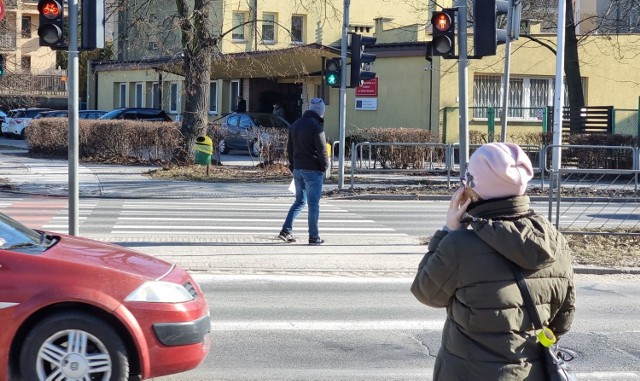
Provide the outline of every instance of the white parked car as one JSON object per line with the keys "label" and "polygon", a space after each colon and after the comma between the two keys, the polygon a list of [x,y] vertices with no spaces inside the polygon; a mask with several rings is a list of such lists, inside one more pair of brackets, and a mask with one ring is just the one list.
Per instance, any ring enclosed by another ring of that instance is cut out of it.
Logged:
{"label": "white parked car", "polygon": [[2,134],[7,137],[15,137],[24,139],[24,133],[25,129],[29,124],[31,120],[40,113],[46,111],[50,111],[53,109],[45,108],[22,108],[10,110],[1,126]]}

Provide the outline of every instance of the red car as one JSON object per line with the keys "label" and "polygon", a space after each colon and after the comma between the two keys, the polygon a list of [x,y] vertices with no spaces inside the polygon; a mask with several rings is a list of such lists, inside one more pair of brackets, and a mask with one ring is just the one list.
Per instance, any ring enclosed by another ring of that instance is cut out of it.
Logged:
{"label": "red car", "polygon": [[200,288],[186,271],[168,262],[114,245],[71,236],[32,230],[0,212],[0,371],[0,380],[116,380],[145,379],[194,369],[203,361],[210,348],[210,318],[207,303]]}

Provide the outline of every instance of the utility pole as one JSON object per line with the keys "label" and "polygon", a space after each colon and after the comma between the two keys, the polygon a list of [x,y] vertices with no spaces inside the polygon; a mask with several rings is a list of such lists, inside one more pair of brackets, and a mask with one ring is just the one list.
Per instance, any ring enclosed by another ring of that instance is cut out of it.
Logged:
{"label": "utility pole", "polygon": [[68,111],[69,119],[68,142],[68,160],[69,212],[69,224],[68,233],[71,235],[78,235],[79,215],[79,186],[78,182],[79,150],[79,114],[78,110],[79,102],[79,76],[78,21],[79,17],[78,6],[78,0],[68,0],[69,20],[68,75]]}
{"label": "utility pole", "polygon": [[458,0],[457,5],[458,15],[457,19],[458,29],[458,43],[459,54],[458,67],[459,71],[458,75],[459,89],[459,138],[460,142],[459,149],[460,177],[464,176],[469,155],[469,149],[468,134],[469,130],[468,119],[468,63],[467,40],[467,8],[466,1],[462,0]]}

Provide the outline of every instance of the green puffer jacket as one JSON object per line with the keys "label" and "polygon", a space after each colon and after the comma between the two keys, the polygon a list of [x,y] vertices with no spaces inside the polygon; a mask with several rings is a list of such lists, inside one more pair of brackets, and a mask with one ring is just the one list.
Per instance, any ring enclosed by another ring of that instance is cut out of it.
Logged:
{"label": "green puffer jacket", "polygon": [[547,219],[530,211],[528,196],[518,196],[512,198],[486,201],[472,207],[464,221],[469,223],[472,229],[463,229],[449,232],[437,231],[429,244],[427,253],[421,262],[411,290],[420,302],[433,307],[447,307],[447,317],[443,331],[441,347],[436,360],[433,380],[438,381],[544,381],[541,345],[537,343],[535,331],[509,263],[513,262],[522,268],[543,323],[551,328],[558,337],[569,330],[574,314],[575,294],[570,250],[564,238]]}

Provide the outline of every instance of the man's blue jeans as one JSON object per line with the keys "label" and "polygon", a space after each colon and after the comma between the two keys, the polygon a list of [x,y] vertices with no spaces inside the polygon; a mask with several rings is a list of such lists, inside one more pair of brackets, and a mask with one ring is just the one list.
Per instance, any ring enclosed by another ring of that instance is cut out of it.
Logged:
{"label": "man's blue jeans", "polygon": [[290,208],[286,219],[282,228],[282,232],[288,233],[292,232],[294,222],[306,203],[308,203],[308,232],[310,238],[314,238],[319,237],[318,225],[319,215],[319,203],[322,192],[324,173],[320,171],[316,171],[301,169],[294,169],[293,174],[296,192],[295,196],[296,198]]}

